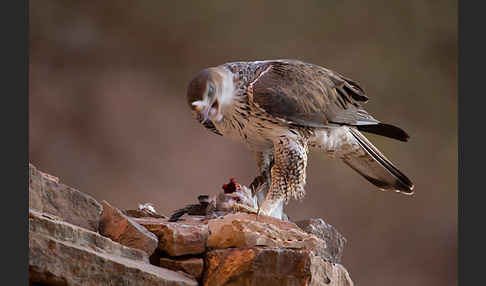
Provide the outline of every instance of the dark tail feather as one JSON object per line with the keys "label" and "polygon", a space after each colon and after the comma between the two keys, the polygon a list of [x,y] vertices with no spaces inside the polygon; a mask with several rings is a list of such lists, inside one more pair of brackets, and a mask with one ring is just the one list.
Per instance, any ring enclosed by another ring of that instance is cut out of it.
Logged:
{"label": "dark tail feather", "polygon": [[198,215],[203,216],[207,215],[209,207],[210,207],[209,197],[206,195],[200,195],[199,197],[198,195],[199,204],[190,204],[183,208],[174,211],[168,221],[170,222],[174,222],[176,221],[185,214],[192,215]]}
{"label": "dark tail feather", "polygon": [[410,179],[400,171],[375,147],[371,143],[367,138],[354,128],[349,128],[351,133],[357,141],[364,151],[362,154],[356,155],[356,154],[343,157],[343,161],[370,182],[382,190],[391,190],[410,195],[413,194],[413,188],[414,186]]}
{"label": "dark tail feather", "polygon": [[367,125],[359,125],[355,127],[360,131],[367,132],[387,137],[406,142],[409,138],[410,137],[405,131],[398,127],[392,125],[381,123],[377,123],[379,124]]}
{"label": "dark tail feather", "polygon": [[174,222],[178,221],[178,219],[188,212],[187,207],[185,208],[179,209],[173,212],[171,216],[168,221],[170,222]]}

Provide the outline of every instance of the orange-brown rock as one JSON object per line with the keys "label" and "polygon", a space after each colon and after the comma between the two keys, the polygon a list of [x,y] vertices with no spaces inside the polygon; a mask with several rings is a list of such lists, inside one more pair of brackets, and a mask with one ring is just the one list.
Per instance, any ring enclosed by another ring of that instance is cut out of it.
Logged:
{"label": "orange-brown rock", "polygon": [[112,206],[107,201],[102,201],[103,211],[100,219],[99,230],[100,234],[110,238],[114,241],[126,246],[144,251],[150,256],[158,246],[158,238],[153,234],[130,218],[125,215],[118,209]]}
{"label": "orange-brown rock", "polygon": [[40,212],[50,214],[58,217],[67,222],[93,231],[97,231],[102,208],[98,202],[90,196],[66,185],[59,183],[59,179],[51,175],[46,174],[38,170],[31,164],[29,164],[29,208]]}
{"label": "orange-brown rock", "polygon": [[196,286],[197,282],[186,275],[149,264],[147,255],[142,251],[126,247],[96,233],[88,230],[62,221],[50,215],[30,211],[29,216],[29,280],[32,285],[146,285],[173,285]]}
{"label": "orange-brown rock", "polygon": [[143,226],[149,231],[153,233],[158,237],[159,241],[158,249],[172,256],[179,256],[191,254],[202,254],[206,249],[206,242],[208,235],[208,225],[196,219],[189,219],[179,222],[170,222],[166,219],[150,218],[134,218],[133,220]]}
{"label": "orange-brown rock", "polygon": [[198,285],[198,281],[206,285],[279,285],[320,285],[349,286],[353,284],[345,268],[332,262],[340,261],[345,240],[334,228],[320,220],[310,220],[299,222],[300,228],[294,223],[269,217],[243,213],[231,213],[219,218],[222,213],[211,216],[195,216],[190,213],[178,222],[170,222],[165,218],[157,218],[154,210],[148,207],[148,216],[137,211],[134,216],[144,216],[140,218],[130,218],[121,211],[103,201],[103,213],[100,221],[101,205],[87,195],[59,183],[59,178],[40,172],[30,164],[29,205],[29,279],[31,284],[56,285]]}
{"label": "orange-brown rock", "polygon": [[202,274],[204,265],[203,258],[168,258],[162,257],[164,258],[160,258],[159,266],[162,267],[177,271],[182,271],[192,276],[196,279],[200,279]]}
{"label": "orange-brown rock", "polygon": [[209,233],[207,246],[212,248],[247,247],[261,246],[297,249],[306,249],[317,253],[324,244],[322,240],[311,234],[306,233],[293,223],[288,221],[283,221],[275,218],[264,216],[257,216],[253,214],[241,213],[227,215],[221,219],[213,219],[208,221]]}
{"label": "orange-brown rock", "polygon": [[256,247],[252,248],[221,249],[209,251],[206,255],[206,270],[203,280],[203,285],[209,286],[250,285],[284,286],[291,285],[351,286],[353,283],[346,271],[341,265],[325,262],[319,257],[313,255],[309,250],[302,250],[267,248],[261,248]]}

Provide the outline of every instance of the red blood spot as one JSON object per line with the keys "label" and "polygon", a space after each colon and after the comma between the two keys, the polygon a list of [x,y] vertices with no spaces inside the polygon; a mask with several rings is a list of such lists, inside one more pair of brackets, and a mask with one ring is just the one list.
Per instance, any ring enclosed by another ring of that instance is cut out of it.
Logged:
{"label": "red blood spot", "polygon": [[229,183],[223,185],[222,187],[224,191],[224,193],[233,193],[241,188],[239,184],[236,182],[234,178],[230,178]]}

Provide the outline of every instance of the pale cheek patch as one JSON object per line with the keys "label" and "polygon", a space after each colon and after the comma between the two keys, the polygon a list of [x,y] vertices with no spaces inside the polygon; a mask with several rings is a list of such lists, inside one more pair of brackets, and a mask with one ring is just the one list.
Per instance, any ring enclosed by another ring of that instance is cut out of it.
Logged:
{"label": "pale cheek patch", "polygon": [[233,80],[233,76],[229,71],[225,71],[220,73],[223,79],[221,83],[221,92],[218,98],[220,105],[227,106],[231,104],[232,104],[233,99],[235,91]]}

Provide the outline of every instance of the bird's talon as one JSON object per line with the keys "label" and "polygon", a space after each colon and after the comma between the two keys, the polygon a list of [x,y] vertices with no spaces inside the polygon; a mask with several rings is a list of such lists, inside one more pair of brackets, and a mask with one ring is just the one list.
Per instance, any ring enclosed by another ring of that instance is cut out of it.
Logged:
{"label": "bird's talon", "polygon": [[244,212],[256,214],[259,211],[253,208],[242,204],[236,203],[232,205],[232,208],[233,212]]}

